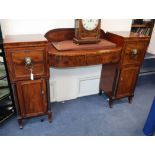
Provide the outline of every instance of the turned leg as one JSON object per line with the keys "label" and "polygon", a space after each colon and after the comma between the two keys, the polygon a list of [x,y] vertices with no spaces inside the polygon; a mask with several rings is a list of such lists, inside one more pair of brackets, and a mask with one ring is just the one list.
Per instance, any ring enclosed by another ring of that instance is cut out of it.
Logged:
{"label": "turned leg", "polygon": [[131,105],[132,101],[133,96],[129,96],[128,99],[128,100]]}
{"label": "turned leg", "polygon": [[22,119],[18,119],[19,128],[22,129],[23,129],[23,120]]}
{"label": "turned leg", "polygon": [[50,124],[52,121],[52,114],[51,109],[50,96],[50,91],[49,84],[49,80],[46,80],[47,92],[48,106],[48,120]]}
{"label": "turned leg", "polygon": [[109,107],[112,108],[113,104],[113,100],[111,99],[109,99]]}
{"label": "turned leg", "polygon": [[102,95],[102,89],[99,89],[99,95]]}
{"label": "turned leg", "polygon": [[52,121],[52,112],[48,112],[48,120],[50,124]]}
{"label": "turned leg", "polygon": [[44,119],[39,120],[42,122],[44,122]]}

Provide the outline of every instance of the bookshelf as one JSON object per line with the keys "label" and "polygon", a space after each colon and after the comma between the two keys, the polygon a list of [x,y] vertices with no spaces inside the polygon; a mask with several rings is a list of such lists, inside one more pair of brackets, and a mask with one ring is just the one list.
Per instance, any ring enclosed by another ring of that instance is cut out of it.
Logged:
{"label": "bookshelf", "polygon": [[[14,109],[11,98],[10,91],[8,84],[7,75],[4,63],[5,62],[1,61],[2,59],[0,61],[0,125],[6,120],[12,116],[14,115]],[[0,53],[0,58],[4,58],[3,57],[3,53]],[[0,46],[1,48],[1,44]]]}
{"label": "bookshelf", "polygon": [[137,33],[141,35],[145,35],[150,36],[152,35],[152,33],[154,26],[154,20],[152,19],[148,20],[138,19],[133,19],[132,21],[131,32]]}
{"label": "bookshelf", "polygon": [[[133,19],[132,21],[131,32],[138,33],[140,35],[146,35],[151,37],[152,35],[155,20],[151,19],[150,20],[138,19]],[[154,77],[155,73],[155,55],[150,53],[149,52],[148,50],[145,56],[144,61],[141,67],[139,76],[141,76],[152,75],[152,73]]]}
{"label": "bookshelf", "polygon": [[8,75],[7,73],[7,69],[6,65],[5,56],[3,45],[3,41],[1,29],[1,25],[0,27],[0,125],[4,122],[9,118],[13,116],[15,112],[14,109],[13,100],[11,99],[13,99],[11,91],[9,79],[7,75]]}

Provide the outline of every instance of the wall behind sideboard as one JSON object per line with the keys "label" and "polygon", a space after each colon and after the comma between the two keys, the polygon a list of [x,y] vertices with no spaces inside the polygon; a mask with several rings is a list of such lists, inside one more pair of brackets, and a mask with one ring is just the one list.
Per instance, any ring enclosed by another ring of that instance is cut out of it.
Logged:
{"label": "wall behind sideboard", "polygon": [[[50,71],[51,75],[50,77],[51,101],[63,101],[76,98],[81,96],[85,96],[98,93],[99,79],[100,77],[101,65],[96,65],[94,66],[80,67],[65,69],[61,69],[51,68]],[[49,29],[59,28],[74,27],[74,20],[63,20],[65,19],[59,20],[52,20],[48,19],[44,20],[24,20],[2,19],[4,20],[0,20],[2,28],[3,36],[4,38],[6,35],[27,34],[36,34],[34,33],[45,34]],[[131,22],[133,21],[129,19],[125,19],[113,20],[104,19],[102,20],[102,24],[101,26],[103,30],[108,31],[130,31],[131,27]]]}
{"label": "wall behind sideboard", "polygon": [[[26,34],[34,34],[36,33],[45,34],[48,30],[56,28],[61,28],[74,27],[74,20],[72,19],[60,19],[56,20],[44,19],[40,20],[36,19],[27,20],[19,19],[2,19],[0,20],[1,24],[3,33],[3,36],[7,35]],[[106,31],[121,31],[119,30],[124,31],[130,30],[132,21],[127,19],[118,19],[120,20],[113,19],[115,20],[102,19],[102,22],[101,27]]]}

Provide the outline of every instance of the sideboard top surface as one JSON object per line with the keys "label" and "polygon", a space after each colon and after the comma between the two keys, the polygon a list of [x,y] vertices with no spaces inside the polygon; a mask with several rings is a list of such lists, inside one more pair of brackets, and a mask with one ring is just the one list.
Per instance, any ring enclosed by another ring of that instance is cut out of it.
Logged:
{"label": "sideboard top surface", "polygon": [[24,46],[32,46],[36,44],[37,45],[47,44],[47,39],[43,36],[45,35],[39,34],[27,34],[23,35],[7,35],[4,39],[4,46],[5,48],[9,48],[11,46],[15,46],[19,47]]}
{"label": "sideboard top surface", "polygon": [[[47,40],[44,36],[43,34],[23,34],[21,35],[8,35],[4,38],[4,42],[5,46],[7,44],[14,44],[18,43],[23,44],[21,43],[41,42],[47,42]],[[139,35],[138,34],[127,31],[111,31],[113,32],[109,32],[107,33],[112,33],[116,35],[118,35],[125,38],[147,38],[148,40],[149,36]]]}

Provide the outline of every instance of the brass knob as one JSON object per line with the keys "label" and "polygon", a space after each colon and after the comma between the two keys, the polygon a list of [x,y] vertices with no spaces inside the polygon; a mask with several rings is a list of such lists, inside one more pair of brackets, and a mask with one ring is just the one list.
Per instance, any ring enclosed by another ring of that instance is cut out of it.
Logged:
{"label": "brass knob", "polygon": [[42,89],[41,94],[44,95],[44,91]]}
{"label": "brass knob", "polygon": [[30,57],[26,57],[25,60],[25,66],[31,66],[32,64],[32,59]]}

